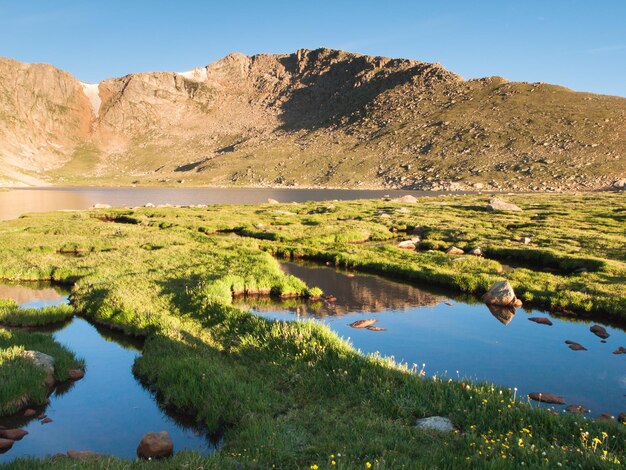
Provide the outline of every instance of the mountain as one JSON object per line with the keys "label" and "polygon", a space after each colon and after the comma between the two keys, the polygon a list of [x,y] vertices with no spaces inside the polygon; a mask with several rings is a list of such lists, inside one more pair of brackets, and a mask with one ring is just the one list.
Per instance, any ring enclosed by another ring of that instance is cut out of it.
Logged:
{"label": "mountain", "polygon": [[509,82],[501,77],[466,80],[437,64],[369,56],[328,49],[300,50],[293,54],[247,56],[235,52],[214,63],[182,73],[167,72],[137,73],[88,85],[49,64],[28,64],[0,57],[0,181],[9,184],[165,184],[443,189],[558,190],[598,189],[621,185],[626,174],[626,98],[580,93],[550,84]]}

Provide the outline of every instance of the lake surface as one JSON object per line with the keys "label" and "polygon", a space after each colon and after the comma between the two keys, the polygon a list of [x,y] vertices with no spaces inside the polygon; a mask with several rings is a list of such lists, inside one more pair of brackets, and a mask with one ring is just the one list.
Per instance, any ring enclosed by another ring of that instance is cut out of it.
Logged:
{"label": "lake surface", "polygon": [[175,205],[223,204],[239,204],[266,203],[269,198],[285,203],[328,200],[346,200],[380,198],[384,196],[399,197],[409,194],[416,196],[435,196],[450,193],[423,191],[384,190],[303,189],[241,188],[69,188],[53,188],[28,188],[0,191],[0,220],[9,220],[29,212],[44,212],[62,210],[82,210],[90,208],[95,204],[108,204],[114,207],[129,207],[142,206],[148,203],[156,205],[168,204]]}
{"label": "lake surface", "polygon": [[[219,442],[210,438],[207,432],[188,419],[161,408],[152,393],[145,389],[132,373],[132,367],[135,360],[141,353],[141,343],[130,337],[93,325],[81,318],[75,318],[53,333],[56,340],[70,349],[86,362],[86,376],[80,381],[60,384],[50,397],[50,404],[36,409],[54,420],[50,423],[43,424],[35,418],[25,418],[20,415],[0,418],[0,425],[10,428],[19,426],[30,433],[20,441],[16,441],[12,449],[0,456],[0,463],[8,462],[19,456],[29,456],[40,457],[70,450],[87,450],[129,458],[136,458],[136,447],[145,433],[155,431],[167,431],[173,439],[175,453],[184,449],[193,450],[206,454],[215,450]],[[39,306],[67,301],[67,292],[49,287],[43,290],[24,286],[16,300],[24,306],[37,302]],[[16,290],[14,285],[0,287],[0,298]],[[33,294],[28,300],[25,296],[28,290]],[[56,298],[48,289],[57,293]]]}
{"label": "lake surface", "polygon": [[[623,328],[597,322],[569,321],[542,311],[519,309],[511,318],[497,318],[484,304],[448,292],[422,288],[369,275],[341,272],[332,268],[309,264],[282,263],[284,271],[294,275],[336,297],[336,303],[310,303],[294,300],[283,302],[264,299],[248,299],[243,304],[264,317],[281,320],[314,319],[324,323],[363,352],[394,356],[396,361],[425,367],[426,375],[442,375],[453,379],[464,378],[495,383],[510,388],[518,387],[517,397],[524,396],[530,392],[555,393],[564,397],[567,404],[581,404],[590,409],[593,417],[608,412],[616,416],[626,410],[626,355],[611,354],[620,346],[626,346],[626,333]],[[353,328],[348,325],[354,321],[371,318],[377,320],[376,326],[383,327],[387,331],[374,331]],[[610,336],[605,343],[588,330],[593,323],[603,324]],[[540,325],[527,319],[534,316],[549,317],[554,326]],[[588,351],[573,351],[565,344],[565,340],[573,340],[585,346]]]}

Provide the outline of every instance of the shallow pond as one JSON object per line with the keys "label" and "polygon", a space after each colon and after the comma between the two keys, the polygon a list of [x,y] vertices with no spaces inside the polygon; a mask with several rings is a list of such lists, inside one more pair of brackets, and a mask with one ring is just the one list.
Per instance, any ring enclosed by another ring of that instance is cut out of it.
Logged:
{"label": "shallow pond", "polygon": [[10,220],[28,212],[43,212],[61,210],[81,210],[90,208],[95,204],[108,204],[114,207],[129,207],[145,205],[146,203],[180,205],[215,204],[237,204],[266,203],[269,197],[280,202],[297,202],[331,200],[346,200],[380,198],[384,196],[399,197],[409,194],[416,196],[435,196],[447,193],[441,192],[388,190],[301,189],[243,188],[71,188],[60,188],[14,189],[0,192],[0,220]]}
{"label": "shallow pond", "polygon": [[[52,419],[51,423],[43,424],[35,418],[25,418],[20,415],[0,418],[0,425],[7,427],[22,427],[30,433],[21,440],[16,442],[11,450],[0,456],[0,463],[9,461],[19,456],[32,456],[39,457],[69,450],[87,450],[129,458],[136,458],[136,447],[145,433],[153,431],[168,431],[174,443],[175,453],[185,449],[194,450],[205,454],[214,450],[219,443],[209,437],[206,431],[198,427],[190,420],[161,408],[152,393],[142,386],[132,373],[133,362],[141,353],[141,342],[104,328],[97,327],[80,318],[75,318],[54,333],[56,340],[73,351],[86,362],[86,375],[82,380],[60,385],[50,397],[50,405],[36,409]],[[0,297],[6,298],[17,287],[22,287],[18,303],[28,306],[33,299],[41,303],[67,301],[67,295],[62,290],[58,298],[41,300],[41,296],[53,297],[29,286],[0,286]],[[26,291],[32,291],[31,299],[26,298]]]}
{"label": "shallow pond", "polygon": [[[315,319],[324,323],[365,353],[379,352],[411,366],[414,362],[420,370],[425,363],[426,375],[439,374],[453,379],[462,378],[491,382],[511,388],[518,388],[517,397],[524,396],[530,392],[549,392],[563,396],[567,404],[582,404],[591,410],[590,417],[606,412],[616,415],[626,410],[626,355],[616,355],[612,352],[626,344],[626,332],[622,328],[601,322],[571,321],[542,311],[520,309],[511,317],[495,317],[485,305],[467,297],[460,297],[449,292],[420,288],[376,276],[341,272],[332,268],[309,264],[282,263],[284,271],[294,275],[336,297],[336,302],[309,303],[302,301],[275,302],[264,299],[247,299],[243,304],[266,317],[280,320]],[[386,331],[373,331],[349,327],[354,320],[377,319],[377,325]],[[594,322],[603,325],[611,336],[604,342],[588,330]],[[572,351],[565,343],[566,339],[585,345],[587,351]],[[547,317],[553,322],[553,326],[538,324],[527,319],[536,316]]]}

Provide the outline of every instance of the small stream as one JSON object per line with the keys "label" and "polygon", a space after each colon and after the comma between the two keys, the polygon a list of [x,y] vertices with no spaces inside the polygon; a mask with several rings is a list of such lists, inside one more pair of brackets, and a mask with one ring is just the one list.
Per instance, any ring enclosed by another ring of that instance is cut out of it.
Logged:
{"label": "small stream", "polygon": [[[283,270],[336,297],[336,302],[309,303],[302,300],[274,301],[266,299],[247,299],[242,305],[265,317],[282,320],[314,319],[325,324],[366,354],[378,352],[386,356],[394,356],[396,361],[425,367],[428,377],[436,374],[455,379],[464,378],[495,383],[510,388],[518,387],[517,398],[531,392],[554,393],[564,397],[567,404],[581,404],[591,410],[589,417],[607,412],[615,416],[626,410],[626,355],[612,354],[619,346],[626,346],[626,333],[623,327],[599,321],[574,321],[532,309],[518,309],[515,315],[508,317],[496,316],[483,304],[470,297],[463,297],[448,291],[414,286],[371,275],[350,273],[319,265],[287,262],[282,264]],[[380,332],[349,327],[354,320],[377,319],[376,325],[386,329]],[[604,326],[610,335],[605,343],[588,329],[595,323]],[[572,351],[565,343],[566,339],[585,345],[587,351]],[[549,318],[554,326],[538,324],[527,319],[536,316]]]}
{"label": "small stream", "polygon": [[[219,447],[219,440],[211,438],[206,430],[199,427],[192,420],[160,407],[153,394],[133,376],[132,367],[135,360],[141,353],[142,344],[139,340],[90,323],[84,319],[76,317],[53,332],[57,341],[70,349],[86,362],[86,375],[81,381],[60,384],[50,397],[50,404],[44,407],[37,408],[38,413],[44,413],[54,421],[43,425],[37,418],[24,418],[21,413],[7,417],[0,417],[0,425],[9,428],[20,427],[30,432],[20,441],[16,441],[12,449],[0,456],[0,464],[24,456],[40,457],[70,450],[90,450],[100,453],[114,455],[124,458],[136,458],[136,448],[145,433],[155,431],[168,431],[173,441],[175,453],[185,449],[207,454]],[[37,289],[29,283],[28,287],[15,285],[0,285],[0,298],[13,298],[22,305],[39,307],[68,301],[68,293],[56,287],[39,285]]]}

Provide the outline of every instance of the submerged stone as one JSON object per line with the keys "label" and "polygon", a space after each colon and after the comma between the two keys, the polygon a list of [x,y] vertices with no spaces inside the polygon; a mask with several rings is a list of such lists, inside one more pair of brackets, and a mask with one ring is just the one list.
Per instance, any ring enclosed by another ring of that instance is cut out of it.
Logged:
{"label": "submerged stone", "polygon": [[604,327],[596,324],[591,327],[590,326],[590,331],[600,338],[605,339],[609,337],[610,336]]}
{"label": "submerged stone", "polygon": [[378,321],[375,319],[367,319],[363,320],[359,320],[354,322],[349,325],[350,326],[354,328],[367,328],[376,323]]}

